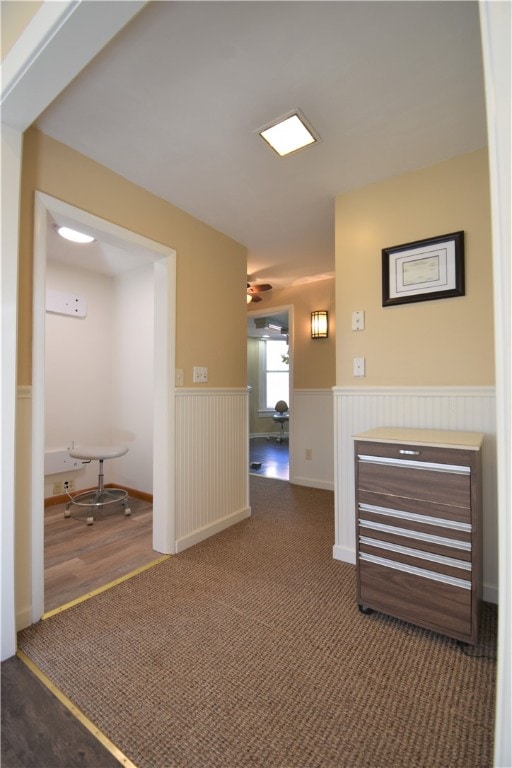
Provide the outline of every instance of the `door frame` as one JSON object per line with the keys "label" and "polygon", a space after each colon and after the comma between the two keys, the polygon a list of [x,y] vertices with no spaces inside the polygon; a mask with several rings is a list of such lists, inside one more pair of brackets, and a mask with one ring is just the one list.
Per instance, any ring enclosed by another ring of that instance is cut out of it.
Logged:
{"label": "door frame", "polygon": [[[248,311],[247,317],[263,317],[284,312],[288,313],[289,347],[290,354],[289,369],[289,412],[293,415],[294,399],[294,377],[293,373],[294,369],[294,305],[281,305],[277,306],[273,306],[262,309]],[[293,477],[294,461],[293,434],[293,418],[291,418],[288,423],[289,461],[289,477]]]}
{"label": "door frame", "polygon": [[44,525],[45,379],[44,375],[45,355],[46,267],[47,259],[47,227],[52,215],[61,215],[87,228],[91,228],[107,239],[145,252],[154,262],[155,306],[153,432],[153,549],[164,554],[175,553],[175,498],[174,494],[175,450],[175,422],[174,415],[175,383],[176,251],[170,248],[36,190],[35,197],[34,233],[32,388],[31,455],[31,621],[37,622],[44,613]]}

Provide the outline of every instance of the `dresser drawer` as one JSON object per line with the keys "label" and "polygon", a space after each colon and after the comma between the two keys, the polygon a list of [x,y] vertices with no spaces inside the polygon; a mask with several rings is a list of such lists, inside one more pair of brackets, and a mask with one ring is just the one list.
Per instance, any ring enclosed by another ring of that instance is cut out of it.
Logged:
{"label": "dresser drawer", "polygon": [[450,523],[446,520],[447,526],[439,525],[433,517],[430,523],[420,524],[416,516],[405,513],[398,517],[387,514],[378,514],[370,507],[366,508],[363,504],[359,509],[358,528],[357,532],[358,540],[363,536],[369,539],[379,540],[385,544],[414,548],[430,554],[470,561],[472,557],[472,535],[471,526],[467,524],[457,524],[456,528],[450,527]]}
{"label": "dresser drawer", "polygon": [[461,465],[440,464],[429,462],[418,462],[410,460],[392,459],[383,459],[366,454],[357,453],[357,480],[358,490],[438,503],[461,507],[469,508],[471,503],[471,482],[470,467]]}
{"label": "dresser drawer", "polygon": [[471,583],[463,579],[451,579],[442,574],[437,581],[430,570],[427,577],[420,570],[398,564],[384,557],[372,559],[370,555],[361,554],[359,573],[359,604],[386,613],[395,617],[444,634],[466,641],[470,638],[472,631],[472,600]]}
{"label": "dresser drawer", "polygon": [[472,519],[471,508],[467,506],[461,506],[437,502],[432,502],[428,499],[412,499],[408,497],[375,492],[357,488],[359,505],[367,505],[384,510],[388,508],[391,512],[406,512],[421,517],[437,519],[459,523],[470,524]]}
{"label": "dresser drawer", "polygon": [[383,458],[442,464],[466,465],[470,464],[476,452],[462,449],[449,449],[433,446],[402,443],[387,443],[364,441],[355,441],[356,452],[376,457]]}
{"label": "dresser drawer", "polygon": [[433,552],[426,549],[419,543],[406,541],[398,543],[362,534],[359,540],[359,555],[364,563],[365,555],[370,555],[379,559],[383,558],[397,564],[432,573],[432,578],[436,575],[449,577],[471,583],[472,570],[471,561],[456,551]]}

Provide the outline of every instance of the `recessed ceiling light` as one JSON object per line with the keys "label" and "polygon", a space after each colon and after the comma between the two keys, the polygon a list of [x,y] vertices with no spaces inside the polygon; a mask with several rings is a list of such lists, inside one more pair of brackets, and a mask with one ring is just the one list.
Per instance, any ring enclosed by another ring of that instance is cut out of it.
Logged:
{"label": "recessed ceiling light", "polygon": [[280,119],[269,126],[259,131],[262,138],[281,156],[285,156],[302,148],[319,141],[319,138],[308,124],[303,115],[298,110]]}
{"label": "recessed ceiling light", "polygon": [[80,243],[89,243],[94,241],[93,237],[68,227],[62,226],[57,228],[57,233],[62,237],[73,242]]}

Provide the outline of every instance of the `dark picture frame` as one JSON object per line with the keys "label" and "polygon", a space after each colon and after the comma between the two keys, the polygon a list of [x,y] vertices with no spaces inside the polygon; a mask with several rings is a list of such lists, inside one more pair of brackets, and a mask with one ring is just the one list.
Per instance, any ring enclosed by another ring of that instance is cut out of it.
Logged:
{"label": "dark picture frame", "polygon": [[464,254],[464,231],[460,231],[383,249],[382,254],[382,306],[391,306],[399,304],[439,299],[465,295]]}

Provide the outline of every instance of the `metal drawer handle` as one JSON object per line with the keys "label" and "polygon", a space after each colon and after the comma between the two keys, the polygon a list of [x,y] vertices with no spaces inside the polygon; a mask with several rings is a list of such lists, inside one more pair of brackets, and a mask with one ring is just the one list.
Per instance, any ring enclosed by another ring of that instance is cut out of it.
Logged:
{"label": "metal drawer handle", "polygon": [[409,529],[402,528],[392,525],[360,519],[359,522],[360,529],[369,529],[378,532],[388,533],[397,536],[415,540],[419,542],[425,542],[456,549],[471,552],[471,542],[439,536]]}
{"label": "metal drawer handle", "polygon": [[421,568],[404,564],[397,561],[392,561],[387,559],[364,553],[360,553],[359,560],[386,567],[409,574],[433,580],[442,583],[469,590],[471,590],[472,586],[471,581],[438,573]]}
{"label": "metal drawer handle", "polygon": [[419,462],[414,459],[391,458],[371,455],[358,454],[358,461],[371,464],[391,466],[407,468],[412,468],[416,470],[426,470],[440,472],[447,474],[471,475],[471,470],[470,466],[444,464],[432,462],[424,461]]}
{"label": "metal drawer handle", "polygon": [[399,449],[398,453],[405,455],[413,455],[417,456],[421,455],[421,451],[409,450],[403,449]]}
{"label": "metal drawer handle", "polygon": [[470,562],[442,555],[399,545],[365,536],[359,536],[360,543],[369,546],[379,549],[387,550],[398,554],[436,563],[450,567],[456,568],[467,571],[472,571],[472,566]]}
{"label": "metal drawer handle", "polygon": [[472,528],[472,524],[459,521],[454,521],[423,514],[419,514],[398,510],[391,508],[377,506],[363,503],[358,504],[359,513],[369,512],[378,515],[417,522],[438,527],[447,528],[459,531],[467,532],[471,532]]}

